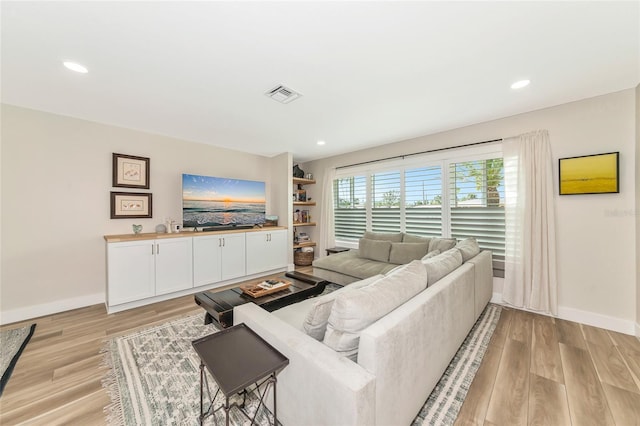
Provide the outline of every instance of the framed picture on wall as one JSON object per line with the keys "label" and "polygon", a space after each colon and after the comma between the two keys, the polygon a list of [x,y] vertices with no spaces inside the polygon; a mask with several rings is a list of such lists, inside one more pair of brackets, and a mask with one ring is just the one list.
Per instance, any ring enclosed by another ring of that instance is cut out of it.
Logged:
{"label": "framed picture on wall", "polygon": [[619,193],[619,152],[601,154],[566,158],[559,159],[559,195],[590,194]]}
{"label": "framed picture on wall", "polygon": [[113,177],[112,187],[116,187],[150,189],[150,158],[113,153],[113,165],[112,169]]}
{"label": "framed picture on wall", "polygon": [[111,219],[142,218],[152,218],[152,193],[137,193],[111,192]]}

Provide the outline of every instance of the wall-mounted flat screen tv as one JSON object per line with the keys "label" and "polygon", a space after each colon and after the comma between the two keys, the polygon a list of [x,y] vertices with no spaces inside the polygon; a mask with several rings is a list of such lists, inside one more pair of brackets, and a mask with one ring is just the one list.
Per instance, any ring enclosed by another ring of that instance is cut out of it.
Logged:
{"label": "wall-mounted flat screen tv", "polygon": [[619,152],[608,153],[559,159],[559,195],[589,194],[619,193]]}
{"label": "wall-mounted flat screen tv", "polygon": [[186,174],[182,175],[183,209],[183,227],[209,227],[232,226],[246,227],[265,223],[266,197],[265,182]]}

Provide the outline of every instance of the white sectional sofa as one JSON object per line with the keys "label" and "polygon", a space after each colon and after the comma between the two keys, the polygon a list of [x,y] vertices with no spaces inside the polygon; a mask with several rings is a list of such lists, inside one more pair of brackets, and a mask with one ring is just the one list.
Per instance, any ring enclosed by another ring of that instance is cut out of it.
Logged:
{"label": "white sectional sofa", "polygon": [[[347,286],[330,294],[307,300],[270,313],[253,304],[246,304],[234,309],[234,323],[243,322],[290,359],[290,364],[278,375],[277,394],[279,420],[285,425],[410,425],[491,297],[492,289],[492,257],[489,251],[479,252],[463,247],[448,250],[428,260],[419,260],[398,268],[384,276],[380,274]],[[323,316],[327,325],[325,330],[314,321]],[[346,342],[348,347],[338,347]]]}

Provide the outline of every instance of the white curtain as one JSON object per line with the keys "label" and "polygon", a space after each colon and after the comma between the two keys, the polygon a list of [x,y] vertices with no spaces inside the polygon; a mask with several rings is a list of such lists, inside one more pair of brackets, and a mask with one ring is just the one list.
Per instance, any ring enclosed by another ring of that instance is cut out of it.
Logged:
{"label": "white curtain", "polygon": [[334,222],[334,215],[333,182],[335,178],[335,168],[329,168],[324,171],[322,190],[322,199],[320,204],[319,239],[318,243],[319,255],[322,256],[326,253],[325,249],[335,247]]}
{"label": "white curtain", "polygon": [[552,160],[549,136],[545,129],[503,140],[503,148],[505,179],[505,213],[506,231],[505,276],[503,294],[503,301],[513,306],[557,315],[557,287],[556,264],[555,223],[552,164]]}

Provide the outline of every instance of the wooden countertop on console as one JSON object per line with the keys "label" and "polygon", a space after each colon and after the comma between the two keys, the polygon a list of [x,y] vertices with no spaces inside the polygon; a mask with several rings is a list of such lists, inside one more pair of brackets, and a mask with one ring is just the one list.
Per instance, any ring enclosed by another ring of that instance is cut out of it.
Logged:
{"label": "wooden countertop on console", "polygon": [[160,239],[188,237],[196,237],[201,236],[222,234],[241,233],[266,231],[275,230],[283,230],[287,229],[286,227],[279,226],[275,227],[269,227],[233,230],[213,231],[202,232],[184,231],[177,233],[150,233],[111,235],[105,235],[104,238],[107,243],[119,242],[134,241]]}

